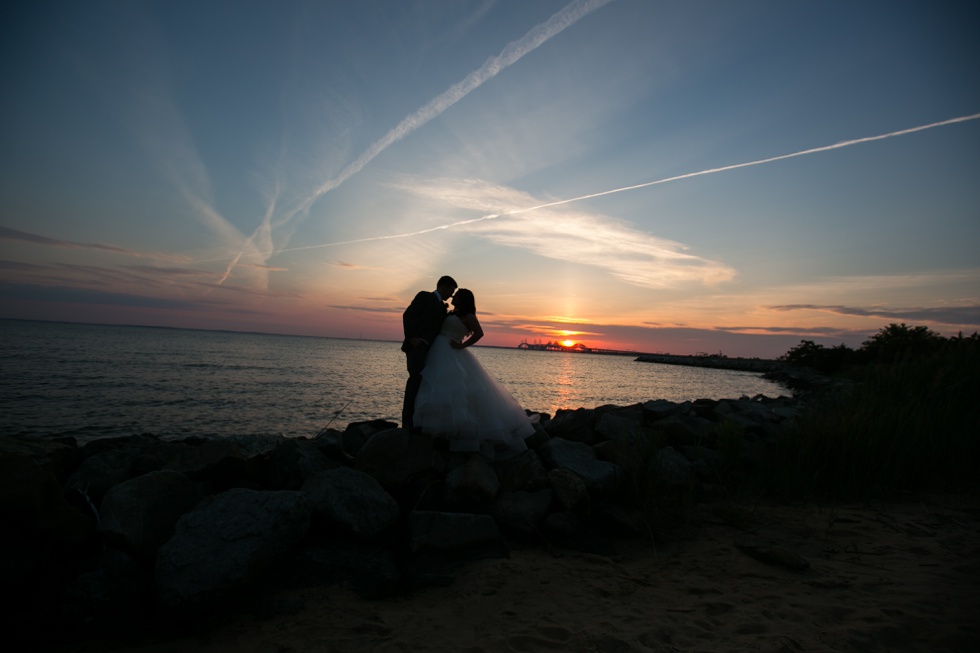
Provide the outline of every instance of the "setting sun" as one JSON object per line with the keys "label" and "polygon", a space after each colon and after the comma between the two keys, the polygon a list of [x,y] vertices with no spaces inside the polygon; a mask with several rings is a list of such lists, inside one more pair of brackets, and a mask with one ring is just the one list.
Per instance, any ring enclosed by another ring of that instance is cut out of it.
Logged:
{"label": "setting sun", "polygon": [[561,342],[561,344],[565,347],[570,347],[574,345],[576,343],[572,340],[566,339]]}

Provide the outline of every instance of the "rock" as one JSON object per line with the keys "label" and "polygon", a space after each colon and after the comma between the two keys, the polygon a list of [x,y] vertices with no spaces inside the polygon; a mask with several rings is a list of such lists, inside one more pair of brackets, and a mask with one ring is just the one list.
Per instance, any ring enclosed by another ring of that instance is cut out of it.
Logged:
{"label": "rock", "polygon": [[82,455],[73,438],[52,440],[24,437],[5,436],[0,438],[0,457],[14,454],[27,456],[33,459],[43,470],[52,472],[59,482],[64,482],[82,461]]}
{"label": "rock", "polygon": [[642,409],[647,418],[653,420],[659,420],[674,414],[683,414],[688,412],[692,402],[684,402],[679,404],[662,399],[658,399],[645,402],[642,405]]}
{"label": "rock", "polygon": [[169,470],[160,470],[120,483],[107,492],[100,507],[99,531],[107,544],[133,553],[142,559],[152,559],[161,545],[173,536],[175,525],[180,517],[191,510],[203,497],[200,488],[183,474]]}
{"label": "rock", "polygon": [[419,433],[412,433],[400,428],[376,432],[359,451],[354,460],[353,467],[369,474],[379,481],[384,488],[390,492],[406,486],[412,477],[429,472],[433,467],[433,442],[431,436]]}
{"label": "rock", "polygon": [[532,448],[515,457],[495,463],[494,466],[502,491],[533,491],[548,488],[548,473],[539,456]]}
{"label": "rock", "polygon": [[323,471],[339,467],[340,463],[334,461],[321,451],[316,441],[297,438],[286,440],[270,454],[267,464],[267,489],[298,490],[307,478]]}
{"label": "rock", "polygon": [[376,434],[380,432],[398,428],[398,424],[385,420],[378,419],[369,421],[349,423],[344,431],[340,439],[342,449],[345,454],[352,457],[357,455],[364,444]]}
{"label": "rock", "polygon": [[194,511],[186,514],[178,521],[174,535],[158,552],[155,570],[155,593],[158,605],[164,614],[175,618],[187,617],[235,604],[265,570],[282,556],[296,547],[308,530],[311,510],[305,493],[289,491],[257,491],[236,487],[217,495]]}
{"label": "rock", "polygon": [[192,480],[207,482],[219,491],[240,485],[244,482],[254,484],[261,480],[257,476],[255,461],[256,457],[261,455],[249,450],[255,443],[254,439],[243,442],[230,438],[216,438],[206,440],[199,444],[186,446],[173,450],[174,455],[165,464],[163,468],[182,473]]}
{"label": "rock", "polygon": [[556,414],[545,426],[548,433],[552,438],[560,438],[565,440],[593,445],[596,441],[596,435],[594,430],[595,422],[595,410],[580,408],[572,411],[566,410],[559,410]]}
{"label": "rock", "polygon": [[695,445],[679,446],[679,450],[692,465],[700,480],[707,482],[711,482],[718,479],[723,467],[722,455],[717,451],[707,447]]}
{"label": "rock", "polygon": [[533,492],[519,491],[502,493],[496,503],[493,510],[493,516],[502,529],[510,533],[525,539],[537,539],[540,535],[540,527],[549,511],[555,494],[550,488]]}
{"label": "rock", "polygon": [[623,476],[622,468],[612,463],[598,460],[593,448],[583,443],[569,441],[562,438],[553,438],[540,448],[538,452],[546,466],[550,468],[563,468],[573,472],[584,480],[590,491],[601,492],[610,492],[614,490]]}
{"label": "rock", "polygon": [[133,460],[133,452],[122,449],[113,449],[87,457],[79,467],[68,479],[65,484],[65,490],[74,490],[88,496],[95,505],[99,505],[105,494],[110,488],[135,476]]}
{"label": "rock", "polygon": [[709,442],[712,436],[713,423],[702,417],[692,414],[672,414],[655,422],[652,426],[665,434],[670,444],[675,445],[691,445]]}
{"label": "rock", "polygon": [[668,486],[679,487],[688,487],[692,481],[693,469],[691,462],[682,454],[671,447],[667,446],[658,451],[650,462],[651,475],[660,483]]}
{"label": "rock", "polygon": [[465,463],[452,468],[446,475],[445,479],[444,494],[447,507],[452,508],[479,508],[487,506],[495,499],[499,490],[499,482],[493,468],[481,454],[472,454],[467,457]]}
{"label": "rock", "polygon": [[400,519],[400,509],[397,503],[371,475],[353,469],[343,467],[314,474],[303,483],[302,490],[309,497],[312,508],[312,525],[318,530],[353,536],[362,540],[375,540],[391,531]]}
{"label": "rock", "polygon": [[65,497],[54,473],[38,464],[31,456],[20,454],[0,455],[0,522],[6,532],[23,534],[28,540],[49,540],[59,545],[76,546],[86,541],[95,531],[95,519],[69,504]]}
{"label": "rock", "polygon": [[590,497],[589,492],[584,480],[577,474],[567,469],[561,468],[555,468],[550,471],[548,477],[551,488],[554,493],[555,499],[560,510],[568,512],[588,512]]}
{"label": "rock", "polygon": [[604,412],[596,421],[595,432],[600,440],[624,441],[629,443],[638,445],[650,439],[643,425],[643,413],[638,410]]}

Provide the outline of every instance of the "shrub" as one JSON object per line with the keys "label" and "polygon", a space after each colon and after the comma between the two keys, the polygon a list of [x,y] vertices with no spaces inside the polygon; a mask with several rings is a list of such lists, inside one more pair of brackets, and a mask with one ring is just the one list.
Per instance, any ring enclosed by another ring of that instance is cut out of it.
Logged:
{"label": "shrub", "polygon": [[772,484],[778,491],[795,496],[814,494],[844,498],[869,497],[872,493],[933,488],[976,488],[980,479],[975,471],[980,449],[980,409],[976,397],[980,396],[980,341],[976,336],[945,340],[926,330],[892,325],[867,342],[865,348],[874,353],[874,361],[853,369],[850,374],[857,382],[854,391],[839,401],[813,409],[781,443]]}

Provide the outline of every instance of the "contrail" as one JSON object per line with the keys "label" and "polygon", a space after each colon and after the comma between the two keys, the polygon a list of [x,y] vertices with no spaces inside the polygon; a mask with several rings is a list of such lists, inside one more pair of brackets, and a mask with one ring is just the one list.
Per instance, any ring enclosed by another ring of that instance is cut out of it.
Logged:
{"label": "contrail", "polygon": [[942,126],[964,122],[980,118],[980,113],[978,113],[880,135],[844,141],[831,145],[808,149],[793,153],[737,164],[699,171],[635,185],[604,191],[509,212],[505,215],[511,215],[617,193],[715,173],[749,167],[807,155],[834,150],[858,144],[867,143],[910,134]]}
{"label": "contrail", "polygon": [[499,55],[490,58],[479,68],[403,120],[350,164],[336,177],[324,183],[306,200],[286,218],[287,221],[297,214],[308,211],[316,200],[348,180],[386,149],[436,117],[470,93],[583,17],[606,4],[612,0],[578,0],[560,10],[545,22],[535,27],[522,38],[507,45]]}
{"label": "contrail", "polygon": [[[359,172],[386,149],[437,117],[471,92],[585,16],[613,0],[575,0],[550,17],[547,21],[533,28],[521,38],[508,44],[499,54],[486,60],[483,65],[404,119],[379,140],[374,143],[335,177],[323,183],[305,200],[278,220],[274,226],[283,226],[298,215],[307,213],[316,201],[325,194],[338,187]],[[227,267],[221,281],[225,280],[245,252],[243,248]],[[299,251],[307,247],[271,251]]]}
{"label": "contrail", "polygon": [[765,164],[788,159],[906,135],[948,125],[980,119],[980,113],[977,113],[879,135],[844,141],[838,143],[752,161],[698,171],[638,184],[541,204],[525,208],[499,213],[490,214],[479,217],[406,233],[378,236],[277,250],[268,254],[273,254],[377,241],[408,238],[506,216],[519,214],[580,201],[696,177]]}

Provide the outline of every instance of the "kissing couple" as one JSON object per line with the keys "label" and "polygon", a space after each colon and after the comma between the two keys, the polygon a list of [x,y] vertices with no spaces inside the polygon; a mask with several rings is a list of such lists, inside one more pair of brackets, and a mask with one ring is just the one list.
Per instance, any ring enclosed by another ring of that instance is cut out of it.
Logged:
{"label": "kissing couple", "polygon": [[[475,356],[467,349],[483,337],[484,333],[476,314],[475,297],[469,289],[459,289],[453,277],[443,276],[438,280],[435,291],[420,291],[403,314],[404,341],[401,348],[406,354],[409,377],[406,385],[402,417],[403,428],[448,438],[450,451],[480,453],[491,462],[515,456],[527,449],[524,440],[535,432],[533,422],[513,396],[487,373]],[[453,310],[449,313],[445,301],[452,301]]]}

